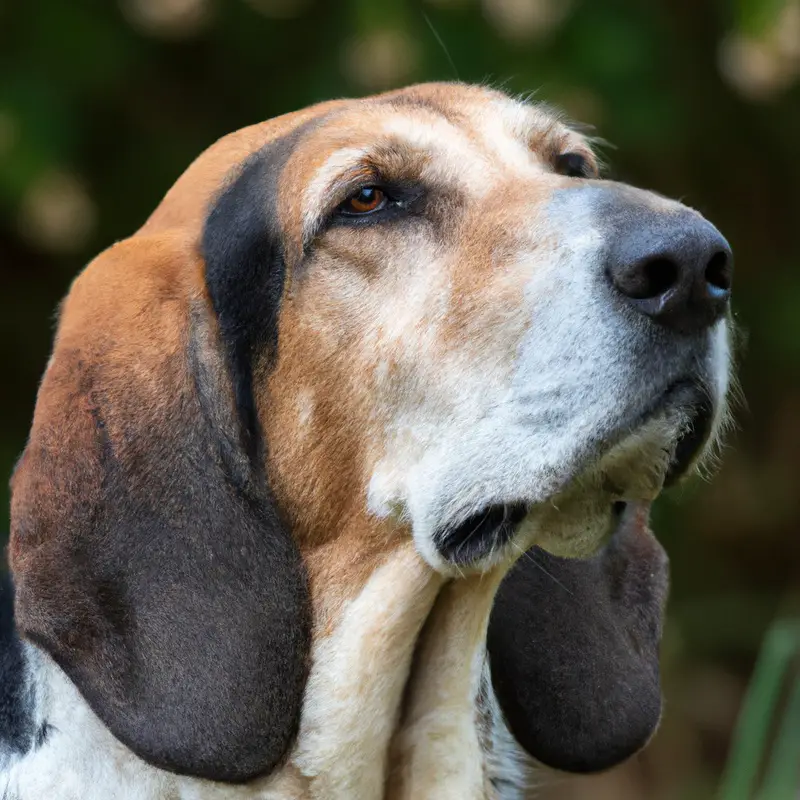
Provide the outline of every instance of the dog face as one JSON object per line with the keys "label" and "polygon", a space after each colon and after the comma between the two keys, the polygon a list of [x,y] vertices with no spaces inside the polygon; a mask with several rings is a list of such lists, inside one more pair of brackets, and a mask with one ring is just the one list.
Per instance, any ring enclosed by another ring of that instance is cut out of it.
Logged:
{"label": "dog face", "polygon": [[[429,84],[365,100],[328,103],[227,137],[197,159],[138,233],[99,256],[76,282],[63,308],[55,349],[40,391],[31,438],[14,478],[11,558],[18,589],[17,618],[25,635],[52,655],[114,734],[145,760],[169,770],[235,782],[268,772],[281,762],[295,739],[306,692],[310,646],[334,632],[348,604],[391,553],[412,543],[435,580],[506,566],[533,544],[548,549],[568,580],[605,588],[614,568],[564,566],[558,556],[591,556],[614,534],[624,504],[645,505],[697,459],[720,425],[728,383],[727,306],[731,258],[725,239],[697,213],[661,197],[600,179],[589,143],[548,112],[484,88]],[[652,691],[665,568],[659,547],[614,546],[608,558],[627,564],[633,552],[654,569],[632,570],[634,585],[658,572],[657,590],[646,592],[648,693]],[[555,671],[592,626],[573,640],[553,613],[552,660],[531,654],[503,635],[503,618],[494,627],[492,660]],[[523,729],[532,704],[518,693],[519,675],[506,669],[500,698],[517,738],[534,751],[541,734]],[[626,636],[587,648],[595,670],[612,674]],[[625,619],[603,588],[596,614]],[[527,610],[548,587],[528,584]]]}
{"label": "dog face", "polygon": [[[314,522],[355,501],[371,514],[410,529],[420,553],[438,571],[484,569],[535,541],[562,555],[590,555],[609,534],[621,503],[653,499],[661,489],[680,440],[693,427],[690,460],[718,425],[727,388],[728,349],[724,302],[709,294],[709,309],[686,321],[646,313],[635,302],[661,302],[684,278],[657,286],[658,271],[697,269],[689,262],[722,260],[712,290],[725,295],[729,285],[728,244],[698,214],[660,197],[598,179],[596,163],[587,142],[548,113],[482,89],[428,87],[332,113],[297,134],[278,182],[279,216],[290,262],[278,327],[278,364],[261,395],[271,398],[260,415],[273,456],[272,475],[283,475],[283,497]],[[630,298],[614,284],[613,270],[642,263],[640,297]],[[305,483],[292,464],[312,471],[319,481]]]}

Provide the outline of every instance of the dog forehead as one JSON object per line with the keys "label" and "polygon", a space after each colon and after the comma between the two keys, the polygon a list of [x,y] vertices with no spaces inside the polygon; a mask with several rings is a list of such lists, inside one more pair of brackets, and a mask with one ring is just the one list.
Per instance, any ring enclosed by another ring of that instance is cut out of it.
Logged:
{"label": "dog forehead", "polygon": [[564,124],[558,114],[543,106],[524,103],[491,89],[463,84],[421,84],[394,92],[367,98],[344,106],[331,113],[298,144],[298,161],[309,179],[329,159],[335,156],[333,167],[367,150],[370,143],[391,140],[414,151],[452,162],[463,172],[469,169],[471,159],[480,168],[498,172],[510,167],[512,171],[529,170],[538,156],[550,161],[554,149],[574,148],[588,150],[585,139]]}
{"label": "dog forehead", "polygon": [[[585,145],[581,136],[562,125],[557,116],[544,107],[521,102],[488,87],[454,83],[427,83],[364,98],[327,101],[241,129],[221,138],[204,152],[182,174],[137,234],[147,235],[179,227],[192,238],[200,235],[210,204],[239,166],[261,148],[310,122],[308,134],[297,141],[297,152],[291,160],[291,180],[281,181],[287,192],[313,182],[328,160],[332,169],[349,155],[345,151],[364,147],[382,134],[395,137],[420,151],[428,150],[442,162],[450,161],[451,167],[466,171],[465,159],[474,164],[476,176],[482,168],[504,166],[512,170],[531,169],[531,154],[550,149],[554,139],[577,146]],[[290,198],[282,215],[292,216],[294,201]],[[324,175],[316,181],[321,187]]]}

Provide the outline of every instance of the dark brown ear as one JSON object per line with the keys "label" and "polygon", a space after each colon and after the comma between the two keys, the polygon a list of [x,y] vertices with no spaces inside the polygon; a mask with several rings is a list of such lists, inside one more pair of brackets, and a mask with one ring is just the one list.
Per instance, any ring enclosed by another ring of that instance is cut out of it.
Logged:
{"label": "dark brown ear", "polygon": [[537,760],[556,769],[580,773],[604,770],[630,757],[648,742],[660,720],[659,642],[668,583],[666,554],[648,530],[642,513],[629,507],[614,537],[601,553],[587,561],[557,558],[536,547],[518,562],[501,586],[490,620],[488,642],[493,687],[510,731],[526,751]]}
{"label": "dark brown ear", "polygon": [[64,306],[53,355],[40,389],[31,435],[13,481],[11,560],[17,587],[16,613],[21,633],[51,654],[113,734],[147,762],[173,771],[221,781],[244,781],[275,768],[297,734],[311,637],[309,598],[301,558],[270,494],[250,383],[254,363],[268,368],[266,341],[276,329],[283,277],[279,242],[268,212],[276,168],[268,148],[252,160],[215,205],[207,222],[202,259],[196,243],[172,234],[126,240],[99,257],[76,282]]}

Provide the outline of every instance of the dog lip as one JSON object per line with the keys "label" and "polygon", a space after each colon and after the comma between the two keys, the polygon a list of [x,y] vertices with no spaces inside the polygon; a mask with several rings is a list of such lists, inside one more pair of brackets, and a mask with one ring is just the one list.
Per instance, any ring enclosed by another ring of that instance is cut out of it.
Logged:
{"label": "dog lip", "polygon": [[663,488],[670,488],[689,472],[697,456],[703,449],[711,435],[715,413],[714,402],[707,388],[699,380],[691,378],[683,378],[673,382],[659,398],[654,406],[643,417],[643,422],[666,409],[682,409],[689,416],[689,428],[680,435],[675,445],[673,455],[663,481]]}
{"label": "dog lip", "polygon": [[528,505],[523,502],[489,504],[480,511],[472,514],[457,524],[446,526],[434,536],[439,554],[451,564],[470,564],[488,555],[495,549],[508,543],[514,535],[518,527],[528,512]]}
{"label": "dog lip", "polygon": [[688,389],[680,389],[679,393],[681,397],[680,404],[689,409],[690,421],[688,430],[680,436],[676,445],[673,457],[664,480],[664,487],[668,488],[674,485],[689,472],[696,458],[705,446],[711,435],[714,417],[714,404],[709,394],[696,384]]}
{"label": "dog lip", "polygon": [[654,417],[668,409],[682,409],[689,417],[689,427],[677,440],[671,461],[664,478],[662,488],[670,488],[689,472],[697,456],[703,449],[711,435],[715,413],[715,404],[707,388],[698,379],[687,377],[672,382],[655,400],[646,410],[638,415],[636,422],[625,426],[628,431],[636,430],[645,424]]}

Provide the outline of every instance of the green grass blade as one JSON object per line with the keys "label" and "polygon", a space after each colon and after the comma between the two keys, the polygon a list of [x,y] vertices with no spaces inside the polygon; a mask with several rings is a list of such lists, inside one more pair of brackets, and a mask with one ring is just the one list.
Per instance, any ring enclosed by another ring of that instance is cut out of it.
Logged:
{"label": "green grass blade", "polygon": [[[763,761],[771,726],[784,679],[793,657],[800,649],[800,624],[783,622],[775,625],[767,635],[740,716],[723,780],[720,800],[752,800]],[[793,795],[779,800],[795,800]]]}
{"label": "green grass blade", "polygon": [[773,751],[769,766],[762,785],[762,789],[759,796],[760,800],[795,800],[800,792],[800,680],[796,680],[791,692],[787,707]]}

